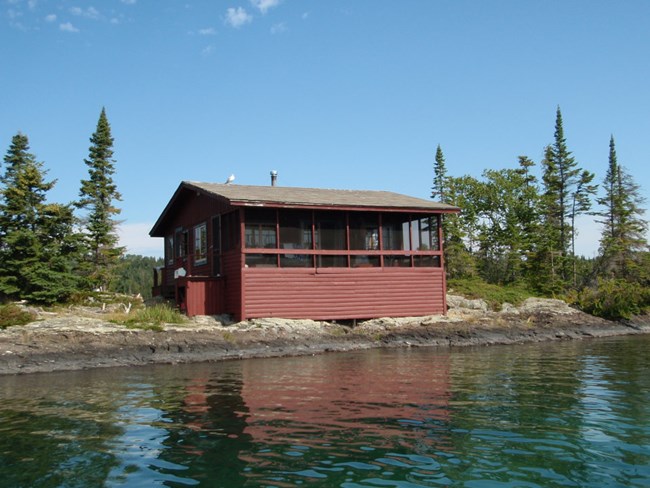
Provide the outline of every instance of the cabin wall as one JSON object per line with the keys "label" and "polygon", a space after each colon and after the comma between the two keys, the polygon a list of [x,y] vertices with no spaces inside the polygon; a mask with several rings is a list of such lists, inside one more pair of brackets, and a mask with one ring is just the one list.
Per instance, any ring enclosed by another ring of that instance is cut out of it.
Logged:
{"label": "cabin wall", "polygon": [[[241,277],[242,257],[239,249],[225,252],[221,255],[221,276],[214,276],[213,217],[224,214],[233,210],[231,206],[217,199],[192,191],[184,191],[180,196],[166,223],[165,236],[174,235],[179,228],[188,231],[188,244],[186,257],[165,256],[165,263],[160,289],[172,290],[178,304],[189,316],[200,315],[215,315],[227,313],[236,317],[241,315]],[[197,266],[194,257],[194,228],[204,222],[207,226],[207,262]],[[185,277],[174,278],[174,271],[182,267],[187,272]]]}
{"label": "cabin wall", "polygon": [[213,278],[209,279],[201,278],[191,278],[183,280],[183,284],[186,288],[185,292],[186,300],[185,306],[187,315],[191,317],[197,315],[216,315],[224,313],[224,280],[221,278]]}
{"label": "cabin wall", "polygon": [[[233,210],[230,206],[220,200],[194,192],[186,191],[180,196],[174,212],[170,217],[166,227],[165,234],[167,236],[174,234],[176,229],[181,228],[188,231],[188,256],[183,259],[175,258],[165,255],[165,267],[164,285],[174,285],[174,270],[182,265],[190,276],[212,276],[213,257],[212,253],[214,248],[212,242],[213,226],[212,217]],[[207,223],[207,240],[208,244],[207,263],[198,266],[194,261],[194,227],[202,223]]]}
{"label": "cabin wall", "polygon": [[288,269],[244,268],[243,272],[244,318],[278,317],[289,318],[307,318],[323,320],[368,318],[387,316],[391,317],[442,314],[446,312],[444,280],[444,270],[440,268],[391,268],[357,269],[333,268],[316,270],[312,269]]}
{"label": "cabin wall", "polygon": [[242,303],[242,279],[243,257],[240,250],[239,249],[223,254],[222,267],[225,282],[224,297],[225,302],[222,313],[227,313],[232,315],[234,319],[238,321],[243,318],[241,313]]}

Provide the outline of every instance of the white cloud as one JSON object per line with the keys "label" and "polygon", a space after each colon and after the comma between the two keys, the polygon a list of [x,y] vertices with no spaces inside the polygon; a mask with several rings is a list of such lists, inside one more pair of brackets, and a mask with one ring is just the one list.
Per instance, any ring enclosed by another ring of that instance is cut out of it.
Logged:
{"label": "white cloud", "polygon": [[66,22],[59,25],[59,29],[62,31],[66,32],[70,32],[74,33],[79,32],[79,31],[80,30],[73,26],[70,22]]}
{"label": "white cloud", "polygon": [[252,21],[252,16],[246,12],[246,10],[241,7],[236,8],[228,8],[226,14],[226,23],[230,25],[235,28],[238,28]]}
{"label": "white cloud", "polygon": [[214,35],[216,34],[216,30],[214,28],[210,27],[208,28],[204,28],[199,30],[198,33],[200,35],[206,35],[204,36]]}
{"label": "white cloud", "polygon": [[270,30],[271,34],[279,34],[285,32],[287,29],[286,23],[282,22],[273,25]]}
{"label": "white cloud", "polygon": [[36,6],[37,8],[38,0],[28,0],[28,8],[31,10],[35,10]]}
{"label": "white cloud", "polygon": [[80,16],[92,19],[97,19],[101,16],[98,10],[91,6],[86,9],[85,10],[79,7],[73,7],[69,9],[70,13],[76,16]]}
{"label": "white cloud", "polygon": [[202,55],[207,56],[211,55],[214,50],[214,46],[210,45],[208,46],[206,46],[202,51]]}
{"label": "white cloud", "polygon": [[264,14],[270,9],[275,7],[279,5],[281,0],[250,0],[251,4],[256,8],[263,14]]}
{"label": "white cloud", "polygon": [[57,18],[56,14],[50,14],[46,16],[45,19],[46,22],[55,22]]}
{"label": "white cloud", "polygon": [[123,223],[118,226],[117,232],[119,239],[119,245],[127,248],[127,253],[159,257],[163,255],[163,240],[159,238],[152,238],[148,235],[149,231],[154,225],[150,223]]}
{"label": "white cloud", "polygon": [[132,5],[136,4],[137,0],[121,0],[122,3],[128,5]]}
{"label": "white cloud", "polygon": [[306,20],[309,16],[309,12],[304,12],[301,17],[302,17],[303,20]]}

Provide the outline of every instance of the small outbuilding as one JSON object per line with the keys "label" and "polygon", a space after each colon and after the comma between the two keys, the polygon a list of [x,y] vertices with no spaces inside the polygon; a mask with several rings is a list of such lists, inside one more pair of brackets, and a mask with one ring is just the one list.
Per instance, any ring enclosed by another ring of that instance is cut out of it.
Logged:
{"label": "small outbuilding", "polygon": [[415,316],[446,313],[441,214],[458,212],[457,207],[385,191],[359,191],[204,183],[183,181],[150,231],[150,236],[164,238],[165,265],[154,273],[154,295],[172,298],[188,316],[230,314],[237,320],[266,317],[303,318],[322,320],[373,318],[385,316]]}

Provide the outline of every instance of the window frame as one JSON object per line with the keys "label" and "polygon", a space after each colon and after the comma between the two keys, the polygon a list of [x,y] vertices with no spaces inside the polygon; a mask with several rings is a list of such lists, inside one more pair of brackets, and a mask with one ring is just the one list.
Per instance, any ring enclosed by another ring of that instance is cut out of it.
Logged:
{"label": "window frame", "polygon": [[202,223],[195,225],[193,229],[193,236],[194,266],[201,266],[207,264],[207,253],[208,249],[207,236],[207,222],[202,222]]}

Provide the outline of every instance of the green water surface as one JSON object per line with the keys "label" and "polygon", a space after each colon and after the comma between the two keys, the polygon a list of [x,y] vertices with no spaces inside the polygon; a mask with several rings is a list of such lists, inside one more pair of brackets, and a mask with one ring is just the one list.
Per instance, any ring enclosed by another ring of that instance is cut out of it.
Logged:
{"label": "green water surface", "polygon": [[200,486],[213,487],[291,487],[296,486],[355,487],[650,487],[650,335],[625,338],[453,350],[427,348],[380,350],[309,357],[236,361],[207,364],[108,369],[78,372],[0,377],[0,487]]}

